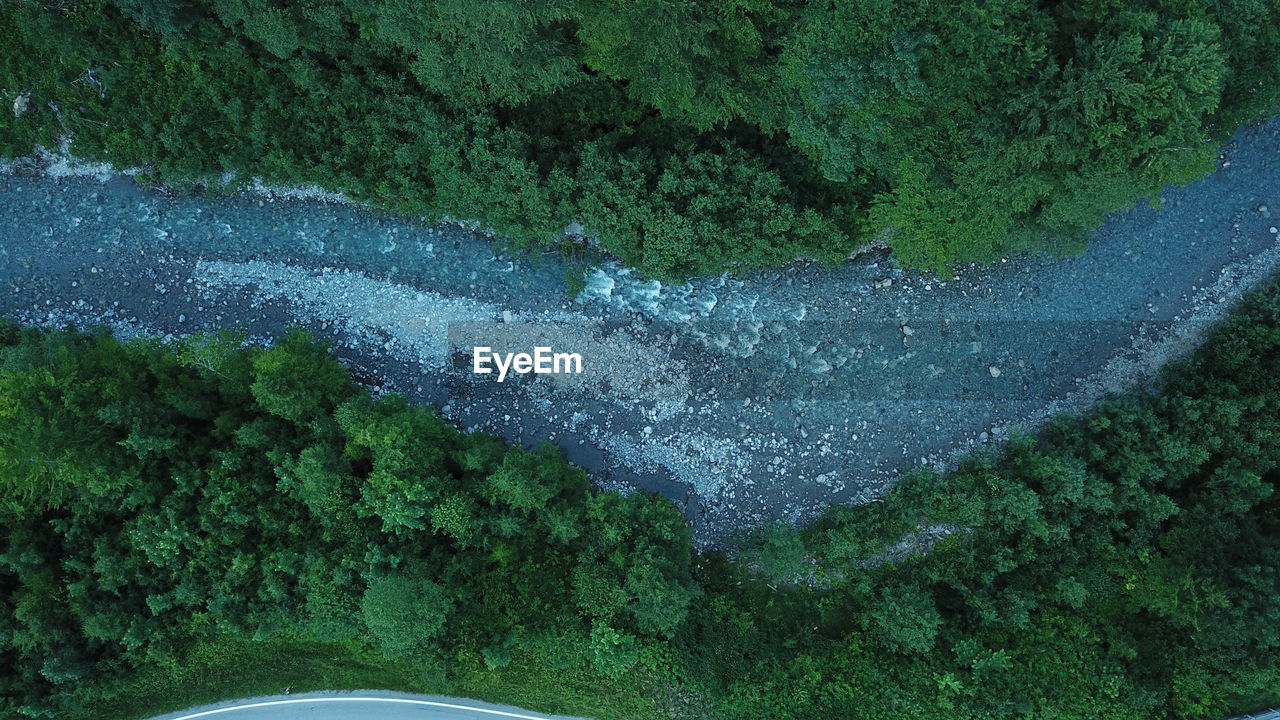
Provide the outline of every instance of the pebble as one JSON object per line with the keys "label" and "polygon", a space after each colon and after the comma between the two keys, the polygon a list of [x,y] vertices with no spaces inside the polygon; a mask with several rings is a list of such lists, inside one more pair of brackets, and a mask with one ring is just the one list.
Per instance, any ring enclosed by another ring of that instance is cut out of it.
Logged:
{"label": "pebble", "polygon": [[[706,414],[711,419],[722,417],[726,420],[725,425],[729,425],[728,430],[732,431],[732,419],[749,419],[753,426],[759,417],[761,422],[765,424],[761,428],[770,437],[781,437],[785,439],[787,433],[783,431],[780,421],[776,422],[765,411],[771,404],[769,399],[775,396],[771,393],[762,394],[762,399],[757,402],[750,398],[745,398],[735,401],[734,395],[727,392],[725,394],[717,396],[713,400],[709,400],[707,407],[710,408]],[[972,360],[966,362],[970,368],[969,372],[976,368],[976,364],[981,361],[977,359],[978,354],[983,354],[983,343],[975,341],[968,343],[964,343],[962,335],[959,339],[957,350],[962,353],[967,349],[971,354]],[[922,288],[927,291],[938,289],[933,286],[945,287],[945,284],[937,281],[930,283],[919,283],[915,278],[904,278],[904,283],[899,283],[894,293],[904,289],[909,292],[916,288]],[[658,424],[664,424],[664,433],[660,434],[659,438],[666,437],[666,429],[671,423],[652,414],[645,418],[641,418],[637,415],[636,419],[649,420],[654,425],[642,425],[642,432],[647,436],[654,431],[653,428]],[[904,345],[911,345],[914,328],[905,323],[904,315],[911,314],[925,314],[908,312],[899,315],[900,327],[900,336],[903,340]],[[801,346],[800,339],[808,340],[810,336],[801,334],[801,338],[787,338],[790,343],[788,353],[796,352],[802,349],[806,352],[815,353],[815,348],[806,342]],[[800,437],[805,438],[812,436],[816,433],[821,437],[822,431],[821,420],[813,420],[817,423],[814,431],[808,431],[805,425],[796,424],[794,432]],[[1003,428],[996,429],[990,427],[980,433],[977,438],[984,442],[990,442],[993,438],[1000,439],[1006,434]],[[850,436],[853,442],[858,443],[860,437],[865,437],[867,442],[873,442],[877,436],[877,432],[884,432],[884,427],[882,426],[874,430],[859,430],[862,435],[856,434]],[[882,276],[877,280],[874,275],[869,285],[874,288],[888,288],[894,285],[892,278]],[[501,405],[496,405],[489,413],[489,417],[500,417],[508,421],[512,421],[513,415],[501,415],[502,410]],[[821,408],[821,403],[825,400],[820,390],[807,392],[806,396],[813,397],[813,403]],[[497,313],[489,314],[488,318],[499,313],[503,322],[512,322],[514,318],[511,311],[504,311],[499,309]],[[991,377],[996,378],[1002,377],[1002,368],[990,363],[988,370]],[[960,293],[967,298],[970,294],[981,295],[981,290],[978,285],[971,285],[968,292]],[[926,337],[930,342],[925,345],[942,341],[935,333],[931,333],[927,328]],[[624,432],[632,432],[639,423],[635,423],[617,428]],[[1268,212],[1266,206],[1256,207],[1262,215],[1259,219],[1267,219],[1272,216],[1265,214]],[[783,471],[795,471],[802,470],[797,463],[797,467],[785,467],[779,466],[779,474]],[[669,341],[675,346],[683,336],[672,333]],[[801,279],[795,279],[794,285],[809,288],[809,283]],[[900,304],[894,303],[904,310],[909,310],[911,301],[907,300]],[[784,321],[777,326],[784,330],[790,330],[790,322]],[[737,402],[741,403],[744,410],[735,414],[733,407]],[[872,269],[872,272],[887,274],[891,271],[887,268]],[[844,426],[847,430],[857,426],[857,422],[851,423],[846,419]],[[1018,366],[1015,366],[1015,378],[1010,381],[1011,383],[1020,381],[1020,375],[1017,371]],[[602,435],[593,439],[593,443],[598,441],[603,443],[607,440],[606,436]],[[499,427],[499,423],[490,421],[485,423],[485,427]],[[533,316],[533,311],[527,312],[522,310],[522,317],[529,318]],[[780,431],[777,433],[768,433],[771,424]],[[505,408],[512,412],[526,413],[523,409]],[[185,323],[185,315],[177,317],[179,323]],[[912,357],[914,353],[896,353],[905,357]],[[393,348],[389,342],[382,346],[389,351]],[[1000,345],[994,340],[988,340],[985,344]],[[961,290],[961,285],[957,283],[952,283],[957,291]],[[447,405],[442,412],[450,413],[452,408]],[[904,448],[904,455],[909,458],[913,453],[906,452],[907,448]],[[1276,228],[1272,226],[1271,231],[1274,239],[1276,235]],[[98,273],[99,269],[95,267],[89,271],[94,274]],[[877,448],[873,446],[868,452],[880,452]],[[322,327],[328,329],[330,322],[323,322]],[[788,285],[793,284],[792,278],[785,278]],[[867,428],[867,423],[864,419],[861,423],[862,428]],[[577,442],[580,446],[584,444],[584,439],[580,438]],[[927,462],[928,458],[919,457],[921,463]],[[480,287],[474,283],[470,286],[473,290]],[[709,421],[708,432],[712,431],[713,426]],[[1025,362],[1019,361],[1019,367],[1025,367]],[[861,350],[857,350],[856,357],[861,357]],[[745,421],[741,426],[745,428],[749,426]],[[1151,305],[1147,307],[1150,312],[1155,306]],[[918,419],[913,422],[923,423],[923,419]],[[862,275],[862,281],[866,282],[866,275]],[[352,307],[352,303],[347,303],[348,310]],[[1017,361],[1006,356],[1005,360]],[[1268,227],[1259,224],[1252,227]],[[880,467],[881,463],[877,461],[875,467]],[[969,286],[969,281],[965,280],[964,285]],[[816,445],[820,447],[825,447],[818,443],[809,445]],[[1083,378],[1077,378],[1077,382],[1082,382]],[[475,279],[477,275],[473,273],[471,278]],[[892,298],[885,298],[887,304]],[[124,286],[128,286],[128,281],[124,281]],[[1011,387],[1004,383],[1001,387]],[[602,429],[600,433],[605,433],[607,429]],[[1140,310],[1141,304],[1134,309]],[[685,349],[684,345],[680,345],[681,350]],[[336,314],[342,314],[340,308]],[[848,366],[855,367],[856,362]],[[421,293],[419,293],[419,300],[422,300]],[[815,380],[814,387],[819,387]],[[849,351],[856,350],[850,346]],[[885,432],[886,437],[892,433]],[[465,287],[465,281],[462,281],[462,286]],[[733,415],[739,415],[739,418],[734,418]],[[846,353],[853,357],[854,353]],[[550,427],[556,427],[553,422]],[[917,415],[922,411],[916,410]],[[1205,219],[1201,218],[1201,222],[1205,222]],[[114,270],[109,273],[115,275]],[[750,408],[753,404],[757,408]],[[856,419],[859,415],[852,415]],[[811,422],[808,418],[804,422]],[[182,292],[181,286],[174,283],[178,286]],[[862,289],[868,286],[863,284]],[[1025,361],[1030,362],[1034,365],[1034,361]],[[940,426],[935,425],[935,430]],[[105,270],[101,271],[105,273],[109,271]],[[215,310],[211,306],[210,311]],[[892,345],[889,341],[886,345]],[[848,405],[847,400],[843,404]],[[756,409],[760,412],[752,412]],[[750,484],[744,480],[744,484]],[[263,201],[259,201],[260,206]],[[930,370],[934,369],[930,365]],[[346,301],[345,297],[341,300]],[[972,438],[973,434],[968,436]],[[379,340],[378,344],[382,344]]]}

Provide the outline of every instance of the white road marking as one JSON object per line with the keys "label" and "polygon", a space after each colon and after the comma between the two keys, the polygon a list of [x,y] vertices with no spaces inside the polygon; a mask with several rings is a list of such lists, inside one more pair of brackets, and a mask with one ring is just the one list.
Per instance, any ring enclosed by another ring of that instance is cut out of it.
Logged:
{"label": "white road marking", "polygon": [[319,697],[317,698],[302,698],[259,702],[198,712],[177,717],[170,720],[191,720],[234,711],[285,705],[321,702],[379,702],[415,705],[467,711],[520,720],[550,720],[545,716],[535,716],[490,709],[430,701],[398,698],[350,697]]}

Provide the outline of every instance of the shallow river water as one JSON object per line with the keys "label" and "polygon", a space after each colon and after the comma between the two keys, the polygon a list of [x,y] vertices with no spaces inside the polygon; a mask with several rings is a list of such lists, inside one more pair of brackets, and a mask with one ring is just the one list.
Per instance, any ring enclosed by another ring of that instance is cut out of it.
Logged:
{"label": "shallow river water", "polygon": [[[1280,257],[1280,121],[1243,131],[1223,153],[1219,170],[1191,186],[1167,190],[1160,210],[1144,207],[1115,215],[1098,231],[1086,255],[1067,259],[1015,258],[987,267],[963,266],[951,281],[898,269],[884,256],[866,255],[833,269],[805,264],[739,277],[700,278],[682,286],[665,286],[611,265],[595,271],[577,299],[566,295],[563,266],[555,255],[512,253],[476,232],[382,215],[349,204],[246,193],[213,199],[161,195],[118,176],[53,177],[46,173],[0,173],[0,311],[43,324],[105,322],[123,332],[174,336],[219,326],[241,326],[254,338],[268,340],[289,326],[304,326],[331,342],[364,383],[437,404],[461,427],[488,431],[528,444],[550,438],[605,487],[655,489],[684,507],[704,542],[769,517],[800,518],[827,504],[870,500],[906,467],[946,464],[956,454],[1132,383],[1169,356],[1185,350],[1240,291],[1274,270]],[[543,344],[584,357],[582,375],[527,375],[501,382],[469,371],[473,345],[516,350]]]}

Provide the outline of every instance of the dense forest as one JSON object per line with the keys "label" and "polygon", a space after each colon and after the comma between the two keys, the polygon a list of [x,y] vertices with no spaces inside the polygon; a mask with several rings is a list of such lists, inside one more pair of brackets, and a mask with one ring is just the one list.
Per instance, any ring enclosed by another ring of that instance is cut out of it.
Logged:
{"label": "dense forest", "polygon": [[759,531],[733,552],[696,552],[683,517],[660,497],[597,491],[552,449],[520,450],[484,434],[461,434],[429,409],[361,390],[331,353],[299,331],[269,349],[243,346],[233,335],[201,336],[169,347],[152,341],[119,342],[107,334],[0,327],[0,716],[107,719],[188,703],[215,681],[224,694],[270,691],[287,681],[289,662],[344,657],[375,674],[307,673],[297,686],[382,684],[537,704],[538,709],[614,718],[1057,718],[1123,720],[1217,718],[1280,699],[1280,282],[1253,293],[1198,353],[1166,370],[1160,389],[1111,398],[1085,417],[1057,419],[1035,436],[1016,436],[1001,453],[973,456],[952,474],[908,474],[882,502],[833,510],[802,530],[782,524]]}
{"label": "dense forest", "polygon": [[925,0],[548,0],[540,2],[453,0],[6,0],[0,4],[0,96],[15,111],[0,113],[0,155],[17,156],[71,134],[76,156],[150,168],[150,177],[172,184],[207,181],[229,172],[282,184],[318,184],[406,214],[475,220],[526,246],[562,245],[564,229],[576,221],[600,249],[659,278],[742,270],[804,258],[837,261],[871,241],[886,241],[904,264],[937,270],[1023,251],[1067,252],[1077,248],[1105,214],[1212,169],[1216,146],[1238,126],[1280,108],[1280,4],[1275,0],[957,0],[939,5]]}

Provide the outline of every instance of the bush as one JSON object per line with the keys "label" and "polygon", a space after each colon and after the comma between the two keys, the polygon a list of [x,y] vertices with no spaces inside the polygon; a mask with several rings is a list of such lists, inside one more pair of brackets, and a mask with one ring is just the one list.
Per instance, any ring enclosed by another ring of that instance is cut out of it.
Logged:
{"label": "bush", "polygon": [[22,0],[0,7],[0,95],[7,104],[29,91],[29,110],[20,117],[0,114],[0,154],[15,156],[73,133],[77,155],[123,166],[149,164],[170,184],[204,180],[230,170],[276,183],[315,184],[411,215],[473,219],[522,245],[555,245],[570,222],[581,222],[607,251],[661,279],[752,269],[804,257],[836,262],[873,238],[886,237],[903,264],[946,272],[951,265],[1024,251],[1076,251],[1104,215],[1211,170],[1215,142],[1280,105],[1280,10],[1273,3],[1134,0],[1104,4],[963,1],[941,13],[922,2],[796,3],[736,0],[694,3],[575,0],[545,4],[443,2],[413,6],[380,0],[334,0],[305,10],[277,0],[161,2],[106,0],[51,4]]}

